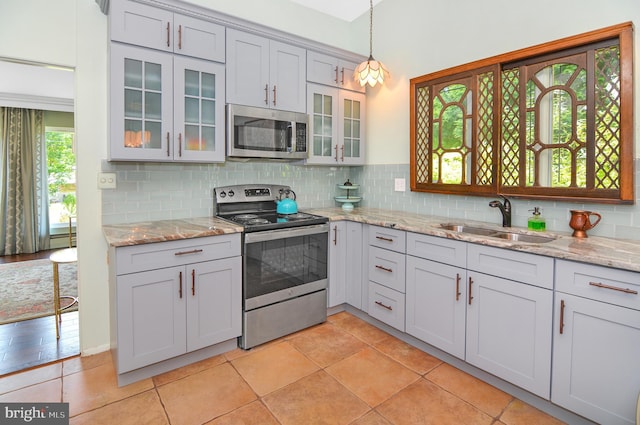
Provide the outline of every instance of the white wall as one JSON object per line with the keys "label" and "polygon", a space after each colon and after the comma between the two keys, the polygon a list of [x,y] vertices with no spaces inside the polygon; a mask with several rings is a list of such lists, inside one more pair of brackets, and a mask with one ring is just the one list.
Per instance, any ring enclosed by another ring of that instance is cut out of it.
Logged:
{"label": "white wall", "polygon": [[[640,3],[636,0],[540,0],[533,2],[510,0],[464,0],[448,1],[386,0],[374,8],[373,55],[387,66],[392,75],[391,83],[379,89],[369,90],[367,130],[367,164],[409,164],[409,79],[439,70],[569,36],[629,21],[640,24]],[[640,129],[640,90],[635,89],[635,119],[636,135]],[[640,74],[640,44],[636,36],[634,73],[637,81]],[[370,23],[367,15],[354,22],[353,33],[361,33]],[[368,37],[355,39],[354,51],[368,53]],[[640,158],[640,149],[636,149],[636,156]]]}

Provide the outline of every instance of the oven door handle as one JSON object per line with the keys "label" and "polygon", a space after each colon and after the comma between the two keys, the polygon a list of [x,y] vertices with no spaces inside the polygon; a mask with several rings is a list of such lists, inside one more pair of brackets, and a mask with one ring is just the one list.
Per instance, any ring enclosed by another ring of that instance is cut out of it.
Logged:
{"label": "oven door handle", "polygon": [[328,234],[329,228],[329,224],[320,224],[322,225],[303,226],[292,228],[265,231],[249,233],[245,234],[245,243],[250,243],[261,242],[280,239],[326,233]]}

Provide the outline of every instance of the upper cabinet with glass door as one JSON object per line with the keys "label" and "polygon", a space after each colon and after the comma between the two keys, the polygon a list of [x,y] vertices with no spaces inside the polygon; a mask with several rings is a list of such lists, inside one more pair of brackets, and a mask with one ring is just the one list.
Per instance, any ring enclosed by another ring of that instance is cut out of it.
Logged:
{"label": "upper cabinet with glass door", "polygon": [[224,65],[212,62],[177,56],[143,48],[112,43],[110,57],[110,114],[109,159],[128,161],[176,161],[221,162],[225,159],[224,130]]}
{"label": "upper cabinet with glass door", "polygon": [[225,28],[221,25],[128,0],[111,0],[109,18],[110,36],[111,40],[208,60],[220,62],[225,62]]}
{"label": "upper cabinet with glass door", "polygon": [[307,110],[310,118],[309,145],[309,157],[306,163],[316,165],[364,165],[364,133],[365,97],[363,93],[353,92],[315,84],[308,84],[307,97],[308,101]]}

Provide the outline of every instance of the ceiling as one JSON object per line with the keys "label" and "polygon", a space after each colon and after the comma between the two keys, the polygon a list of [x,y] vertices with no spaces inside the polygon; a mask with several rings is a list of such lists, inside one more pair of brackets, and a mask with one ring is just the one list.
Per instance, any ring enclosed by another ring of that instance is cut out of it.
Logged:
{"label": "ceiling", "polygon": [[[321,12],[345,21],[350,22],[358,18],[363,14],[370,10],[370,4],[369,0],[289,0],[292,2]],[[383,0],[373,0],[373,5],[375,6]]]}

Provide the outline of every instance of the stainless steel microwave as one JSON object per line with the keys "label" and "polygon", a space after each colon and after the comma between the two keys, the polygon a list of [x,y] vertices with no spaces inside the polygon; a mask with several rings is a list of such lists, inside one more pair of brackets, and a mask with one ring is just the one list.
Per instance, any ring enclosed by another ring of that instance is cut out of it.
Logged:
{"label": "stainless steel microwave", "polygon": [[227,104],[226,119],[227,156],[233,158],[264,158],[297,160],[308,158],[308,114],[239,105]]}

